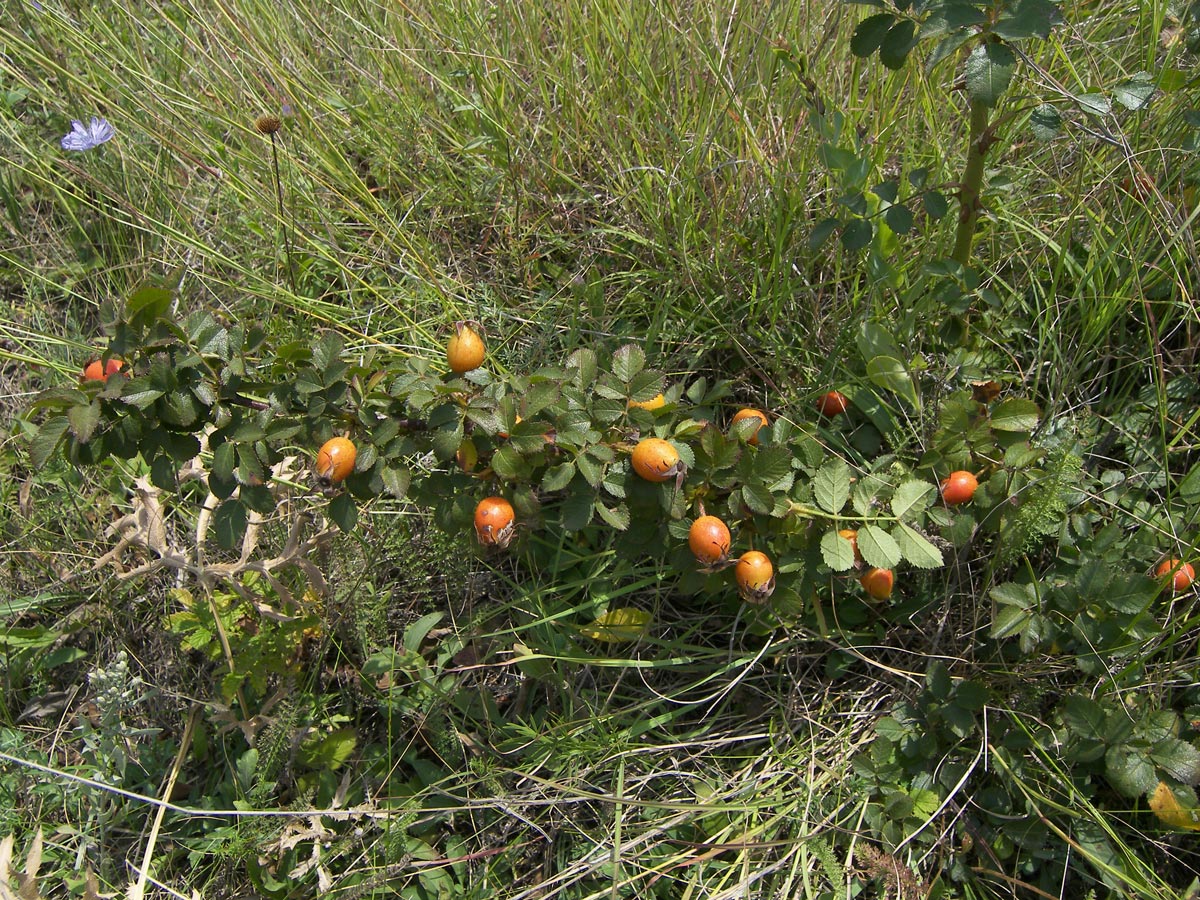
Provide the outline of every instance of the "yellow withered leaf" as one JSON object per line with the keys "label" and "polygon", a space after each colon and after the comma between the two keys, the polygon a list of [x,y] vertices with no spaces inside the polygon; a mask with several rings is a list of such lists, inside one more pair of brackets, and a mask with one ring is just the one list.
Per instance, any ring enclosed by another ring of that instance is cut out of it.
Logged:
{"label": "yellow withered leaf", "polygon": [[634,608],[616,608],[602,614],[591,623],[581,628],[581,634],[593,640],[607,642],[625,642],[637,640],[645,634],[652,620],[652,613]]}
{"label": "yellow withered leaf", "polygon": [[1200,810],[1184,808],[1166,783],[1160,781],[1148,800],[1149,807],[1159,820],[1169,827],[1191,830],[1200,830]]}

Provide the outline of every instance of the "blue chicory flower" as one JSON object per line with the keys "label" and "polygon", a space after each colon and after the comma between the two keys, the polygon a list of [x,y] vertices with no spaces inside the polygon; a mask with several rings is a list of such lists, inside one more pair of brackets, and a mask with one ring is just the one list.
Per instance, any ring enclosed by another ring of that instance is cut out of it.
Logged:
{"label": "blue chicory flower", "polygon": [[61,141],[61,146],[64,150],[77,151],[87,151],[108,141],[115,135],[114,127],[104,119],[93,116],[86,127],[79,120],[72,120],[72,131],[63,137]]}

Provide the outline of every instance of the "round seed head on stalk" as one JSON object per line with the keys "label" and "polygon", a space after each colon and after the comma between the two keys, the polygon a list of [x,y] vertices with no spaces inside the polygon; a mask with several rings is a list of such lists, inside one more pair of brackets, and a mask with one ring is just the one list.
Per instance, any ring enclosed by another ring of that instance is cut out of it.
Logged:
{"label": "round seed head on stalk", "polygon": [[272,114],[265,114],[259,116],[255,121],[254,125],[257,132],[263,135],[268,136],[273,135],[281,129],[282,123],[280,117]]}

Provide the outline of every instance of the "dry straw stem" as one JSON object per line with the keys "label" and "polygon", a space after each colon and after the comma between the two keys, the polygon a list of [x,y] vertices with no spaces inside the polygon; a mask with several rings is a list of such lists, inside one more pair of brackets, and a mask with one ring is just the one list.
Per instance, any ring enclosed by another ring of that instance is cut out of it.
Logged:
{"label": "dry straw stem", "polygon": [[[272,557],[255,557],[265,518],[251,510],[238,561],[223,563],[208,563],[204,550],[213,514],[221,501],[210,490],[197,519],[194,548],[190,550],[183,549],[168,538],[159,490],[143,475],[134,481],[132,511],[111,525],[107,532],[112,536],[120,535],[117,544],[93,563],[92,572],[111,564],[121,582],[151,574],[164,568],[192,575],[206,591],[219,581],[225,583],[263,615],[278,621],[289,621],[290,617],[264,602],[241,584],[241,575],[253,573],[265,579],[284,605],[291,605],[296,601],[292,593],[277,576],[278,570],[295,566],[303,571],[314,590],[322,594],[328,588],[319,567],[309,559],[312,554],[327,543],[333,532],[333,528],[323,527],[306,537],[305,533],[312,520],[311,512],[289,503],[281,494],[278,499],[288,506],[290,519],[288,536],[280,553]],[[146,550],[154,556],[150,561],[131,569],[123,568],[124,553],[131,547]],[[295,469],[296,457],[288,457],[272,469],[273,483],[285,482]],[[208,473],[195,461],[179,475],[180,482],[199,479],[207,486]]]}
{"label": "dry straw stem", "polygon": [[[160,804],[157,809],[152,827],[148,838],[141,865],[137,867],[138,875],[137,881],[129,887],[128,900],[143,900],[150,867],[166,808]],[[191,752],[192,738],[201,708],[198,704],[192,706],[177,754],[166,784],[163,789],[162,796],[168,798],[172,795],[177,778],[187,756]]]}

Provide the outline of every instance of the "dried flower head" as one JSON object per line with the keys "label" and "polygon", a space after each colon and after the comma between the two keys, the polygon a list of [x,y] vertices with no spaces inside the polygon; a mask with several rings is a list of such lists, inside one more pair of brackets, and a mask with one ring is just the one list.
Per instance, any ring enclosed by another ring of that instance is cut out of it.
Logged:
{"label": "dried flower head", "polygon": [[115,134],[113,126],[104,119],[93,116],[87,126],[77,120],[72,120],[72,131],[61,139],[61,147],[65,150],[81,152],[89,150],[110,140]]}
{"label": "dried flower head", "polygon": [[267,135],[271,135],[279,131],[282,125],[281,119],[275,115],[266,114],[258,117],[255,121],[255,128],[260,134]]}

